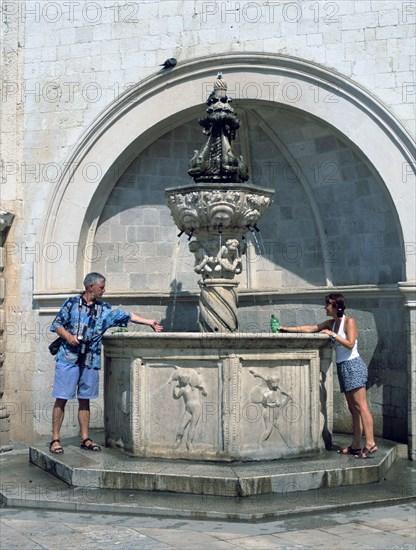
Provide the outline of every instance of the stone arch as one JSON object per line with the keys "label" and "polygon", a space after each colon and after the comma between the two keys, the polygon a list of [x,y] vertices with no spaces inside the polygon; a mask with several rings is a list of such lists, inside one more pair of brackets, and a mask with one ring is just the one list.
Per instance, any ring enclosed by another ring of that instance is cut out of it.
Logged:
{"label": "stone arch", "polygon": [[[41,233],[41,247],[58,246],[71,252],[74,260],[75,249],[85,250],[85,245],[92,242],[97,223],[108,196],[118,178],[137,155],[157,138],[183,121],[196,118],[211,88],[218,68],[223,71],[231,95],[243,98],[270,101],[296,108],[322,120],[350,139],[375,168],[384,184],[395,207],[404,243],[414,241],[415,221],[407,205],[415,202],[415,187],[410,185],[412,176],[412,140],[406,131],[387,109],[362,88],[344,77],[317,65],[294,58],[263,54],[230,54],[225,56],[197,59],[179,65],[169,73],[157,74],[142,81],[108,106],[84,134],[68,159],[59,183],[52,192],[46,211]],[[79,287],[82,279],[83,262],[38,263],[35,281],[35,295],[74,291]],[[408,263],[406,267],[406,280],[415,280],[414,265]]]}

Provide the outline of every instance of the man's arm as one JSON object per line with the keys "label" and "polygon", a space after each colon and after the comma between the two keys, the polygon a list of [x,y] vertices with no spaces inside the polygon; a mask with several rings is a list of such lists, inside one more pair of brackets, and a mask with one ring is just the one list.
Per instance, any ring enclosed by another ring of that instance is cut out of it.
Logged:
{"label": "man's arm", "polygon": [[65,327],[65,326],[69,327],[70,323],[71,316],[72,310],[76,302],[74,298],[70,298],[65,301],[60,310],[58,314],[55,318],[50,328],[51,331],[56,333],[60,337],[67,341],[70,345],[74,346],[78,346],[79,342],[76,336],[70,333]]}
{"label": "man's arm", "polygon": [[147,325],[151,327],[155,332],[160,332],[163,330],[163,326],[159,324],[156,320],[152,319],[148,319],[140,316],[132,312],[130,321],[137,324]]}

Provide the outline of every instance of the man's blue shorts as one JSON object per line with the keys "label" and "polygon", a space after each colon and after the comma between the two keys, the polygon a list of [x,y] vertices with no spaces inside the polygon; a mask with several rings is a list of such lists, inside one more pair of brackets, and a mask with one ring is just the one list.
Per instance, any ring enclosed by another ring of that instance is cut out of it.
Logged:
{"label": "man's blue shorts", "polygon": [[54,398],[67,399],[92,399],[97,398],[99,393],[99,370],[85,367],[81,367],[72,363],[66,363],[57,361],[55,371],[54,385],[52,395]]}

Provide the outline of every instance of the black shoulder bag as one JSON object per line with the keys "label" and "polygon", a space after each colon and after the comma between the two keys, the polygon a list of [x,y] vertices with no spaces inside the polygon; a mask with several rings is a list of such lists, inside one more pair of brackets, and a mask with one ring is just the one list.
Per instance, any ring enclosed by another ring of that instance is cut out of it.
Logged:
{"label": "black shoulder bag", "polygon": [[65,340],[61,337],[59,337],[53,341],[48,347],[50,353],[54,356],[57,354],[60,348],[60,347],[64,341]]}
{"label": "black shoulder bag", "polygon": [[[61,337],[59,337],[53,341],[48,347],[49,352],[54,356],[57,354],[62,344],[64,343],[65,339]],[[74,304],[72,304],[70,310],[70,314],[72,310],[72,308]]]}

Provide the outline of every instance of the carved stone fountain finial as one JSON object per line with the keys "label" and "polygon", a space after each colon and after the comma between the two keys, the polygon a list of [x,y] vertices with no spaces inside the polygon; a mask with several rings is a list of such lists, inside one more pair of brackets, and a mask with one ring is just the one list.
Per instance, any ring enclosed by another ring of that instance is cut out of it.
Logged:
{"label": "carved stone fountain finial", "polygon": [[201,332],[233,332],[238,329],[237,310],[238,297],[237,292],[238,281],[233,279],[243,271],[243,261],[242,256],[245,252],[245,245],[242,239],[247,231],[256,227],[256,223],[271,202],[273,190],[262,188],[246,182],[248,175],[247,168],[241,156],[237,157],[230,146],[240,125],[237,117],[230,105],[231,100],[227,95],[227,86],[219,72],[212,92],[207,101],[207,115],[199,121],[208,139],[203,148],[196,152],[190,163],[189,173],[196,183],[180,187],[166,189],[167,202],[177,227],[190,238],[189,249],[195,256],[194,271],[200,275],[199,324]]}
{"label": "carved stone fountain finial", "polygon": [[190,168],[188,173],[197,183],[204,182],[239,183],[249,179],[247,167],[241,156],[237,157],[231,145],[236,136],[236,132],[240,126],[239,121],[230,104],[232,100],[227,94],[227,85],[219,72],[213,89],[206,102],[208,106],[207,115],[199,120],[199,124],[204,128],[203,133],[208,136],[208,140],[200,151],[196,150],[194,155],[190,162]]}

